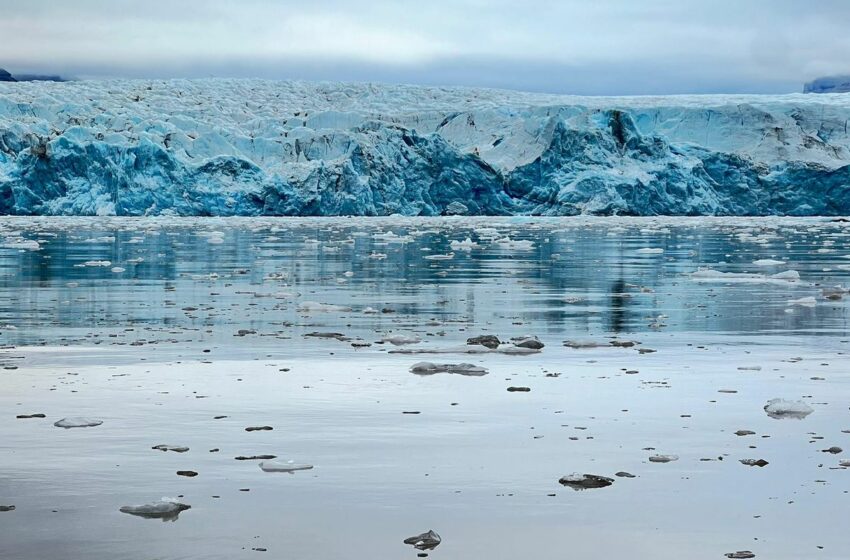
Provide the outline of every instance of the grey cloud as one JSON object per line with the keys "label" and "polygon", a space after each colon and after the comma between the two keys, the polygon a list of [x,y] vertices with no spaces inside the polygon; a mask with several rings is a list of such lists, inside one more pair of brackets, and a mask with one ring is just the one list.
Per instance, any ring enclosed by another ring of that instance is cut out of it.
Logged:
{"label": "grey cloud", "polygon": [[284,0],[147,0],[76,0],[72,2],[27,2],[0,0],[0,36],[4,37],[0,65],[13,71],[54,72],[96,77],[192,77],[215,76],[357,80],[466,85],[593,94],[776,91],[798,91],[804,81],[821,74],[850,72],[850,4],[844,0],[735,0],[595,0],[525,0],[370,0],[315,0],[311,2]]}

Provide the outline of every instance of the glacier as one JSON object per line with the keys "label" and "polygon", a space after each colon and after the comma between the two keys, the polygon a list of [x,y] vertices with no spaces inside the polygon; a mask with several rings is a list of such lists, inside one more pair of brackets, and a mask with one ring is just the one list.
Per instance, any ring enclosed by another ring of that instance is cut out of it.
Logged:
{"label": "glacier", "polygon": [[850,94],[819,96],[799,94],[630,97],[582,97],[481,89],[367,84],[212,79],[155,81],[124,80],[0,83],[0,215],[181,215],[185,216],[492,215],[850,215]]}

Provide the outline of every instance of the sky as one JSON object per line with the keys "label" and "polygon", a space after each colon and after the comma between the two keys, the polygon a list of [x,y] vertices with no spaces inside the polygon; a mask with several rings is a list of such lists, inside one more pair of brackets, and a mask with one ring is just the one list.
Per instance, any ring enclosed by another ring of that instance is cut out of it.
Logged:
{"label": "sky", "polygon": [[250,0],[0,0],[0,66],[14,73],[54,73],[81,78],[255,77],[277,79],[336,80],[495,87],[533,91],[595,95],[686,93],[775,93],[800,91],[804,82],[819,76],[850,73],[850,0]]}

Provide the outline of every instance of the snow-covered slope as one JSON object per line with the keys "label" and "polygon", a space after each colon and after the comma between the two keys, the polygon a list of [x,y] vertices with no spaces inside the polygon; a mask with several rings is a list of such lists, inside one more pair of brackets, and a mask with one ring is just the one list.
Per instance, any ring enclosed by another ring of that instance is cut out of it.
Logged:
{"label": "snow-covered slope", "polygon": [[195,81],[110,81],[0,84],[0,214],[356,215],[515,214],[763,214],[825,215],[850,214],[850,95],[816,96],[690,96],[618,98],[585,98],[475,89],[233,80]]}

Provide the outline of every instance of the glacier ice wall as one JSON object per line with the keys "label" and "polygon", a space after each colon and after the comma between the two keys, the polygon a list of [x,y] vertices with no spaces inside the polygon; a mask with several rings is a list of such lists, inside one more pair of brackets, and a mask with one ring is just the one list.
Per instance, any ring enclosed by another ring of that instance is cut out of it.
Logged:
{"label": "glacier ice wall", "polygon": [[475,214],[772,215],[850,215],[850,95],[810,96],[685,96],[617,98],[584,98],[477,89],[240,80],[192,81],[86,81],[67,83],[0,83],[0,214],[87,215],[406,215]]}

